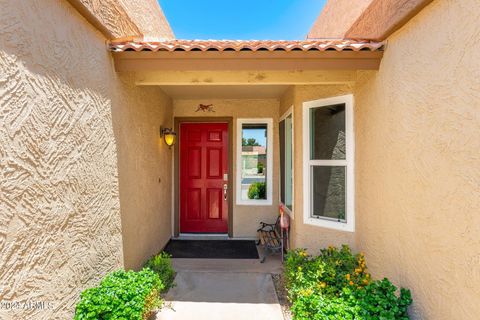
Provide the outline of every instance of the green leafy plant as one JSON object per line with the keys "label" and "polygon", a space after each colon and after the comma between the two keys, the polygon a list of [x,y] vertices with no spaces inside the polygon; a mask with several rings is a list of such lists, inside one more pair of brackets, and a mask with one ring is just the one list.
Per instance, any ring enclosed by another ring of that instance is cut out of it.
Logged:
{"label": "green leafy plant", "polygon": [[149,269],[153,271],[157,274],[164,285],[164,288],[162,292],[165,292],[172,287],[173,287],[174,283],[175,272],[172,266],[171,257],[168,253],[164,252],[160,252],[160,253],[152,257],[145,263],[144,267]]}
{"label": "green leafy plant", "polygon": [[327,319],[338,320],[349,320],[364,319],[358,317],[356,306],[345,302],[344,298],[334,297],[328,297],[318,293],[313,293],[307,295],[303,294],[299,296],[294,302],[291,310],[294,316],[294,319],[311,320],[323,320]]}
{"label": "green leafy plant", "polygon": [[138,272],[121,270],[110,273],[106,276],[97,287],[87,289],[82,292],[80,301],[77,305],[74,320],[96,320],[100,319],[105,320],[121,319],[138,320],[147,319],[152,312],[162,306],[163,302],[159,294],[163,290],[164,286],[159,277],[156,273],[148,269],[144,269]]}
{"label": "green leafy plant", "polygon": [[366,319],[391,319],[400,320],[409,319],[407,311],[409,306],[412,302],[411,294],[409,290],[402,288],[398,297],[396,293],[397,289],[386,277],[382,280],[373,281],[363,288],[360,289],[353,292],[359,315]]}
{"label": "green leafy plant", "polygon": [[254,182],[249,186],[248,193],[248,198],[251,199],[266,199],[266,183],[264,182]]}
{"label": "green leafy plant", "polygon": [[292,312],[295,320],[306,319],[343,319],[368,320],[372,319],[399,320],[408,319],[407,309],[412,302],[410,291],[402,288],[397,296],[398,289],[387,279],[379,281],[372,281],[367,269],[363,254],[353,254],[347,245],[340,248],[330,247],[320,250],[319,256],[311,256],[303,249],[291,250],[287,255],[284,274],[286,286],[289,298],[292,303]]}
{"label": "green leafy plant", "polygon": [[264,170],[264,164],[260,162],[258,162],[257,165],[257,172],[258,174],[262,174]]}

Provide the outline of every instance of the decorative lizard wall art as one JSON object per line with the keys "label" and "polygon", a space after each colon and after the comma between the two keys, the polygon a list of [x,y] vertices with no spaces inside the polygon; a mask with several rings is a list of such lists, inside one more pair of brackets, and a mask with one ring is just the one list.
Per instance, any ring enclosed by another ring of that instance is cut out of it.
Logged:
{"label": "decorative lizard wall art", "polygon": [[204,112],[215,112],[213,104],[206,105],[202,104],[199,104],[199,105],[196,111],[195,112],[203,111]]}

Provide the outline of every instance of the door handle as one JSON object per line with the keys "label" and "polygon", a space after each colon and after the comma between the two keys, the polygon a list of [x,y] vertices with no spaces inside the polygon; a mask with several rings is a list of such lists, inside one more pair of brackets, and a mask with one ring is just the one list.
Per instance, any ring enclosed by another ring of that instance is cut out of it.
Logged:
{"label": "door handle", "polygon": [[227,198],[227,195],[228,185],[226,184],[223,185],[224,193],[224,199],[226,202]]}

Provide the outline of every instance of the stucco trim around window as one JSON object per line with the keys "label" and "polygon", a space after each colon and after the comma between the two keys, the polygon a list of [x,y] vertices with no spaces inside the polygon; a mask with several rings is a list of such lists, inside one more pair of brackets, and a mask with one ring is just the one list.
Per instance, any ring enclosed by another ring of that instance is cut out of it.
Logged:
{"label": "stucco trim around window", "polygon": [[[255,206],[272,205],[273,189],[273,118],[253,118],[247,119],[243,118],[241,119],[237,119],[236,140],[236,205],[251,205]],[[242,129],[244,124],[267,124],[267,137],[266,141],[267,145],[266,156],[267,165],[266,180],[266,199],[242,199]]]}
{"label": "stucco trim around window", "polygon": [[[311,225],[344,231],[355,232],[355,206],[354,202],[355,198],[354,159],[354,122],[353,108],[354,102],[352,94],[341,96],[305,102],[303,104],[303,186],[304,208],[304,223]],[[345,104],[345,144],[346,154],[344,160],[311,160],[311,139],[310,135],[311,131],[310,110],[313,108],[318,108],[331,106],[340,104]],[[319,167],[334,166],[345,167],[345,221],[324,217],[312,217],[312,168],[317,166]]]}

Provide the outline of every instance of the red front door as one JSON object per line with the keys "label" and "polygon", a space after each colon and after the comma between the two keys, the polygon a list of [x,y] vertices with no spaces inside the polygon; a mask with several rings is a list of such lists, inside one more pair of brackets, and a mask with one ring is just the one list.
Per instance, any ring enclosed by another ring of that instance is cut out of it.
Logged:
{"label": "red front door", "polygon": [[180,233],[228,233],[228,199],[227,195],[228,159],[228,123],[181,123],[180,128]]}

